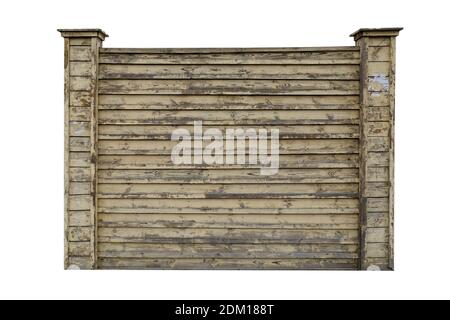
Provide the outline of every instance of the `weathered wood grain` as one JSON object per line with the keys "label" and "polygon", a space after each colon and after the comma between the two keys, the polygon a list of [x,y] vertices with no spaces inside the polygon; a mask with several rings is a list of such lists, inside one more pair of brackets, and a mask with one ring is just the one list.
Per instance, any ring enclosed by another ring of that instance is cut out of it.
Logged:
{"label": "weathered wood grain", "polygon": [[[155,65],[142,65],[104,64],[100,66],[99,78],[108,80],[119,79],[229,79],[236,79],[283,80],[288,79],[297,80],[318,79],[341,80],[359,80],[359,67],[356,65],[336,65],[332,67],[325,65],[306,65],[302,66],[288,65],[265,65],[261,66],[257,65],[239,65],[235,66],[225,65],[214,65],[210,66],[206,65],[165,65],[161,66]],[[74,65],[76,73],[75,75],[83,75],[83,69],[82,65]]]}
{"label": "weathered wood grain", "polygon": [[[358,184],[315,184],[279,185],[270,184],[264,185],[242,184],[244,185],[228,185],[224,184],[216,185],[168,184],[100,184],[98,187],[98,198],[140,199],[165,198],[175,198],[209,199],[218,198],[261,199],[280,199],[285,198],[289,199],[302,198],[356,198],[358,195]],[[86,184],[71,184],[71,194],[83,194],[87,191]]]}
{"label": "weathered wood grain", "polygon": [[[215,95],[219,94],[232,95],[355,95],[359,93],[359,81],[347,81],[329,80],[101,80],[99,83],[99,94],[171,94],[206,95],[210,94]],[[86,88],[80,78],[74,85],[73,90],[81,90]]]}
{"label": "weathered wood grain", "polygon": [[[359,138],[359,125],[310,125],[284,126],[270,126],[265,125],[258,126],[257,130],[265,129],[270,134],[271,130],[275,129],[279,130],[279,137],[281,140],[292,139],[348,139]],[[193,126],[183,125],[178,126],[172,125],[161,126],[155,125],[142,125],[99,125],[99,140],[171,140],[172,133],[177,129],[187,130],[192,132]],[[73,136],[85,136],[87,125],[83,122],[74,122],[71,131]],[[225,130],[235,128],[230,126],[203,126],[203,137],[212,137],[208,134],[208,130],[213,128],[221,130],[221,132],[227,132]],[[239,126],[245,130],[251,129],[255,126]]]}
{"label": "weathered wood grain", "polygon": [[359,100],[357,95],[327,96],[259,96],[255,95],[251,96],[233,95],[229,96],[219,95],[208,95],[204,96],[186,95],[131,95],[103,94],[99,96],[99,109],[106,110],[118,110],[122,109],[141,110],[311,110],[331,110],[335,109],[352,110],[359,110]]}
{"label": "weathered wood grain", "polygon": [[210,183],[225,184],[248,183],[278,183],[287,184],[310,183],[353,183],[358,182],[359,175],[357,169],[280,169],[277,175],[267,176],[260,175],[260,170],[254,169],[223,170],[223,169],[212,170],[192,169],[188,170],[182,169],[177,170],[99,170],[98,175],[99,183],[160,183],[164,184],[171,183],[183,184],[181,183],[199,184]]}
{"label": "weathered wood grain", "polygon": [[184,229],[170,228],[99,228],[99,239],[101,243],[107,242],[116,243],[140,243],[181,244],[279,244],[344,244],[353,245],[358,243],[358,234],[357,230],[306,230],[276,229],[206,229],[188,228]]}
{"label": "weathered wood grain", "polygon": [[[166,244],[160,245],[156,244],[134,244],[106,243],[99,246],[99,254],[100,258],[139,258],[162,259],[197,259],[201,258],[206,259],[216,258],[229,259],[317,259],[358,259],[355,245],[334,245],[330,244],[322,245],[279,245],[275,244],[255,245],[241,245],[237,244],[233,245],[209,244],[182,245]],[[381,249],[378,245],[374,245],[374,253]],[[77,249],[82,252],[81,245],[77,245]]]}
{"label": "weathered wood grain", "polygon": [[237,229],[261,228],[262,229],[300,229],[304,230],[309,229],[315,230],[319,229],[340,230],[357,230],[359,225],[358,215],[266,215],[262,216],[258,215],[218,215],[196,214],[99,214],[99,227],[122,228],[184,228]]}
{"label": "weathered wood grain", "polygon": [[114,50],[109,48],[107,49],[102,49],[100,56],[100,63],[105,64],[139,64],[143,65],[147,64],[156,65],[202,64],[211,65],[262,65],[270,64],[285,65],[313,65],[348,64],[359,65],[359,51],[352,48],[343,50],[339,47],[334,50],[331,48],[306,50],[308,49],[290,49],[279,52],[269,49],[255,50],[252,52],[242,52],[242,50],[223,50],[211,52],[204,49],[186,51],[186,48],[181,54],[172,50],[160,50],[159,52],[144,50]]}
{"label": "weathered wood grain", "polygon": [[[306,139],[304,140],[283,140],[279,142],[279,154],[358,154],[359,143],[357,139]],[[99,143],[99,155],[170,155],[174,147],[179,143],[178,141],[156,140],[131,140],[127,141],[121,140],[101,140]],[[254,146],[246,142],[246,153],[257,154],[259,149],[257,145]],[[82,146],[86,145],[81,144],[83,138],[78,138],[74,142],[78,142]],[[200,153],[203,149],[196,149],[192,148],[193,155],[198,150]],[[84,151],[81,146],[76,151]],[[235,149],[237,153],[237,147],[235,143]],[[208,144],[204,142],[204,147]]]}
{"label": "weathered wood grain", "polygon": [[292,125],[323,124],[327,125],[340,124],[359,124],[359,112],[356,110],[328,110],[274,111],[263,110],[257,111],[222,111],[218,110],[214,111],[169,111],[125,110],[103,110],[99,112],[99,124],[129,124],[133,125],[137,124],[174,125],[193,125],[195,121],[203,121],[203,125],[229,125],[233,126],[246,125]]}
{"label": "weathered wood grain", "polygon": [[[267,199],[265,202],[258,199],[99,199],[99,213],[181,213],[204,214],[212,213],[221,214],[329,214],[357,214],[359,207],[357,199]],[[80,210],[83,210],[84,206],[79,206]],[[376,212],[382,211],[377,208]]]}
{"label": "weathered wood grain", "polygon": [[[337,168],[359,168],[359,154],[323,154],[321,155],[281,155],[279,158],[280,169],[303,169],[326,168],[330,169]],[[174,169],[174,165],[169,155],[164,156],[152,155],[100,155],[99,160],[99,169]],[[224,164],[208,165],[204,164],[198,165],[194,164],[188,165],[177,165],[176,169],[227,169],[260,168],[260,165],[247,164],[243,165],[239,164],[230,165]],[[384,165],[383,161],[378,164]]]}
{"label": "weathered wood grain", "polygon": [[357,259],[143,259],[111,258],[100,258],[98,263],[101,269],[122,269],[126,270],[145,269],[151,270],[155,269],[188,270],[208,270],[212,269],[223,270],[258,270],[262,269],[275,270],[353,270],[357,268]]}

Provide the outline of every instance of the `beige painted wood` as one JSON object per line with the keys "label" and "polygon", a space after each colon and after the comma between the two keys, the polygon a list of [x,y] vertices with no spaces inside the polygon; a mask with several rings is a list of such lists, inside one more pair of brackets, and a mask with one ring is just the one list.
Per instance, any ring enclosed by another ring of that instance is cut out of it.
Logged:
{"label": "beige painted wood", "polygon": [[361,51],[361,137],[361,178],[360,182],[361,188],[361,224],[360,228],[361,248],[360,269],[366,269],[373,264],[384,270],[388,268],[393,269],[393,228],[394,156],[394,107],[395,85],[395,37],[399,35],[400,28],[392,29],[363,29],[353,34]]}
{"label": "beige painted wood", "polygon": [[[359,124],[351,125],[293,125],[289,126],[263,125],[258,126],[258,130],[265,129],[270,133],[273,128],[279,130],[279,137],[281,140],[292,139],[344,139],[359,138]],[[99,140],[171,140],[172,134],[174,130],[179,129],[187,130],[192,132],[193,127],[188,125],[170,125],[162,126],[141,124],[143,125],[99,125]],[[71,122],[71,135],[76,136],[85,136],[88,125],[84,122]],[[208,134],[208,130],[213,128],[218,129],[222,132],[235,127],[225,126],[209,126],[203,125],[203,137],[212,137]],[[371,130],[372,136],[384,136],[385,132],[385,127],[375,127]],[[238,127],[245,130],[254,128],[254,126],[249,125]]]}
{"label": "beige painted wood", "polygon": [[214,170],[192,169],[187,170],[183,169],[173,170],[99,170],[98,177],[100,183],[171,183],[178,183],[203,184],[207,183],[228,184],[244,183],[259,184],[264,184],[268,183],[277,184],[320,183],[355,183],[359,181],[358,169],[343,169],[338,168],[334,169],[280,169],[277,175],[267,176],[262,176],[259,169],[220,169]]}
{"label": "beige painted wood", "polygon": [[[281,185],[272,184],[260,185],[249,184],[233,185],[222,184],[216,185],[166,184],[100,184],[98,188],[98,198],[113,198],[125,199],[178,198],[183,199],[190,198],[194,199],[229,198],[259,198],[263,199],[280,198],[287,198],[291,199],[300,198],[356,198],[359,192],[358,184],[298,184],[294,186],[281,184]],[[79,184],[75,185],[71,184],[71,194],[85,194],[87,189],[85,184]]]}
{"label": "beige painted wood", "polygon": [[[215,95],[219,94],[230,95],[356,95],[359,91],[359,82],[350,80],[269,80],[271,81],[263,80],[103,80],[99,82],[99,94],[178,94],[201,95]],[[82,78],[75,78],[73,86],[78,90],[86,90],[86,84]]]}
{"label": "beige painted wood", "polygon": [[109,227],[118,228],[122,227],[131,228],[185,228],[238,229],[258,228],[265,229],[300,229],[304,230],[308,229],[315,230],[319,229],[336,230],[346,229],[357,230],[359,225],[358,215],[263,215],[265,216],[247,214],[237,215],[179,214],[100,214],[99,219],[99,225],[102,227]]}
{"label": "beige painted wood", "polygon": [[[305,139],[303,140],[283,140],[279,142],[279,151],[281,155],[288,154],[353,154],[358,153],[358,149],[359,143],[357,139]],[[120,140],[103,140],[99,142],[99,154],[104,155],[170,155],[173,149],[179,142],[175,141],[159,140],[132,140],[128,141]],[[81,138],[71,138],[77,140],[72,140],[74,145],[73,151],[86,151],[86,141]],[[247,143],[245,152],[255,154],[258,150],[258,146],[252,146]],[[378,145],[374,145],[373,151],[387,151],[387,146],[383,145],[377,148]],[[199,149],[192,148],[192,152]],[[205,142],[204,146],[208,145]]]}
{"label": "beige painted wood", "polygon": [[[121,65],[104,64],[100,66],[100,79],[206,79],[266,79],[270,80],[283,79],[301,80],[312,79],[351,80],[359,80],[359,67],[356,65],[337,65],[332,68],[327,65],[307,65],[303,66],[283,65],[252,65],[244,66],[214,65],[210,66],[204,65],[166,65],[162,66],[152,65]],[[82,66],[78,66],[77,72],[82,73]]]}
{"label": "beige painted wood", "polygon": [[[353,245],[358,243],[358,230],[305,230],[277,229],[268,231],[267,229],[209,229],[187,228],[99,228],[99,234],[100,242],[125,243],[146,243],[201,244],[294,244],[302,243],[303,244],[334,244]],[[379,240],[386,234],[385,229],[374,229],[373,240]],[[80,237],[83,233],[75,233]]]}
{"label": "beige painted wood", "polygon": [[[233,214],[358,214],[358,203],[357,199],[269,199],[262,201],[259,199],[98,199],[100,213],[185,213],[202,214],[213,213],[222,214],[226,213]],[[371,209],[376,212],[383,212],[389,210],[384,207],[384,203],[373,201]],[[80,210],[84,210],[85,206],[80,206]]]}
{"label": "beige painted wood", "polygon": [[286,125],[327,124],[359,124],[359,112],[356,110],[328,110],[276,111],[222,111],[218,110],[212,111],[161,111],[111,110],[100,110],[100,124],[153,124],[161,125],[168,124],[181,125],[194,124],[194,121],[203,121],[203,125],[230,125],[235,126],[244,125],[275,125],[282,126]]}
{"label": "beige painted wood", "polygon": [[[213,258],[232,259],[300,259],[358,259],[357,246],[353,245],[283,245],[276,244],[256,245],[238,245],[208,244],[184,245],[164,244],[160,245],[150,244],[128,244],[106,243],[100,245],[99,249],[101,258],[140,258],[179,259],[191,259],[200,258],[209,259]],[[377,250],[382,251],[382,247],[375,244]],[[82,252],[82,244],[75,247]]]}
{"label": "beige painted wood", "polygon": [[187,270],[208,270],[212,269],[225,270],[259,270],[263,269],[286,270],[353,270],[357,268],[358,263],[358,259],[148,259],[106,258],[99,258],[99,267],[103,269],[144,270],[164,269]]}
{"label": "beige painted wood", "polygon": [[[100,46],[107,35],[99,29],[61,30],[65,40],[66,175],[65,184],[65,268],[74,265],[84,269],[208,269],[353,270],[375,265],[384,270],[393,269],[393,161],[395,61],[395,39],[400,29],[363,29],[353,35],[357,42],[355,47],[216,49],[104,49]],[[192,130],[193,121],[203,120],[204,130],[215,127],[223,131],[235,127],[280,130],[280,170],[276,176],[261,176],[259,165],[249,164],[184,165],[175,167],[170,158],[172,148],[171,133],[176,129]]]}
{"label": "beige painted wood", "polygon": [[98,101],[97,97],[98,93],[97,83],[98,79],[98,59],[101,42],[106,36],[101,30],[84,29],[82,30],[59,30],[65,39],[65,112],[66,116],[65,127],[66,135],[65,168],[66,172],[65,179],[66,198],[65,221],[66,228],[65,259],[65,268],[71,268],[75,266],[82,269],[96,269],[96,224],[97,207],[96,203],[97,147],[97,130],[98,122],[97,111]]}
{"label": "beige painted wood", "polygon": [[349,48],[310,48],[290,49],[282,50],[273,48],[271,49],[262,49],[246,50],[246,52],[241,49],[236,50],[230,49],[226,50],[222,49],[174,49],[170,50],[140,49],[102,49],[100,57],[101,63],[108,64],[129,64],[152,65],[174,65],[183,64],[206,65],[216,64],[221,65],[298,65],[331,65],[336,64],[340,65],[347,64],[359,65],[359,50],[355,47]]}
{"label": "beige painted wood", "polygon": [[104,110],[121,110],[125,109],[140,110],[311,110],[332,110],[336,109],[351,110],[359,110],[359,97],[356,95],[349,95],[335,96],[331,95],[323,96],[271,96],[267,95],[259,96],[237,95],[208,95],[204,96],[188,95],[134,95],[102,94],[99,98],[99,109]]}
{"label": "beige painted wood", "polygon": [[[306,169],[325,168],[329,169],[340,168],[359,168],[359,154],[323,154],[321,155],[280,155],[279,159],[280,163],[280,168],[285,169]],[[99,155],[99,169],[173,169],[174,165],[169,155],[163,156],[155,155]],[[218,164],[209,166],[204,164],[200,165],[190,164],[192,165],[181,165],[176,168],[181,169],[241,169],[246,168],[259,169],[260,165],[245,164],[245,165],[236,164],[232,165],[224,165]],[[381,159],[379,164],[384,165]]]}

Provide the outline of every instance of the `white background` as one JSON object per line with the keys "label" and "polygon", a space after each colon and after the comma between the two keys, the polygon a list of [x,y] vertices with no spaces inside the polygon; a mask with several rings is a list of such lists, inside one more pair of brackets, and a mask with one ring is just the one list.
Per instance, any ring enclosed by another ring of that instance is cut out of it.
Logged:
{"label": "white background", "polygon": [[[0,298],[113,298],[136,299],[316,299],[349,298],[353,299],[430,298],[449,298],[450,277],[449,142],[449,35],[450,30],[448,1],[282,1],[233,1],[192,1],[182,0],[160,1],[43,1],[16,1],[0,1],[0,80],[1,84],[0,151]],[[103,28],[110,36],[105,43],[105,47],[220,47],[353,45],[353,40],[347,36],[360,27],[390,27],[401,26],[405,28],[398,39],[396,199],[396,271],[391,273],[347,272],[223,272],[215,271],[73,272],[63,271],[63,41],[56,28]]]}

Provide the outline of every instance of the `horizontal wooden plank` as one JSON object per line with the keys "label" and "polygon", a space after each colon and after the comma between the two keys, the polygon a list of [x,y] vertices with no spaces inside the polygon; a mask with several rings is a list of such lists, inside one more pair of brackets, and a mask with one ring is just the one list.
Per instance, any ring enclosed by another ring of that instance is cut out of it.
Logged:
{"label": "horizontal wooden plank", "polygon": [[[317,80],[99,80],[99,94],[162,94],[215,95],[219,94],[234,95],[355,95],[359,94],[359,81]],[[86,89],[87,84],[74,81],[70,81],[75,89]]]}
{"label": "horizontal wooden plank", "polygon": [[[357,246],[353,245],[336,245],[332,244],[316,245],[309,244],[289,245],[270,244],[256,245],[245,245],[235,244],[231,245],[217,244],[197,244],[193,245],[177,244],[141,244],[99,243],[99,258],[142,258],[159,259],[163,258],[170,259],[180,258],[185,259],[197,259],[201,258],[206,259],[216,258],[235,259],[304,259],[357,259]],[[378,249],[377,245],[374,249]]]}
{"label": "horizontal wooden plank", "polygon": [[88,227],[69,227],[68,230],[68,240],[74,242],[81,242],[90,241],[92,228]]}
{"label": "horizontal wooden plank", "polygon": [[70,256],[75,257],[88,257],[90,256],[91,248],[91,243],[89,242],[69,242],[68,244],[69,254]]}
{"label": "horizontal wooden plank", "polygon": [[69,163],[71,168],[80,167],[88,167],[90,166],[91,158],[90,152],[70,152],[69,157]]}
{"label": "horizontal wooden plank", "polygon": [[93,83],[90,77],[85,77],[71,76],[70,79],[70,86],[69,86],[71,91],[90,91]]}
{"label": "horizontal wooden plank", "polygon": [[[274,129],[279,129],[279,137],[281,140],[290,139],[344,139],[359,138],[359,125],[299,125],[297,126],[258,126],[257,130],[265,129],[269,133]],[[171,140],[172,133],[177,129],[192,131],[192,126],[166,126],[144,125],[99,125],[98,131],[100,140]],[[71,126],[71,134],[81,136],[90,133],[90,123],[83,122],[79,123],[74,122]],[[203,126],[203,137],[211,137],[208,130],[213,128],[218,129],[223,132],[234,127],[220,126]],[[247,130],[254,127],[249,127],[243,126],[242,129]]]}
{"label": "horizontal wooden plank", "polygon": [[[101,64],[99,70],[99,78],[111,80],[114,79],[218,79],[248,79],[271,80],[284,79],[299,80],[315,79],[338,80],[359,80],[359,65],[284,65],[209,65],[190,65],[186,64],[174,65],[165,65],[161,66],[157,65],[109,64]],[[78,75],[83,75],[83,66],[73,65]]]}
{"label": "horizontal wooden plank", "polygon": [[359,181],[359,169],[280,169],[276,175],[268,176],[262,176],[260,170],[254,169],[226,170],[212,170],[192,169],[190,170],[180,169],[178,170],[99,170],[98,175],[99,183],[179,183],[199,184],[208,183],[230,184],[243,183],[287,183],[291,184],[296,183],[355,183]]}
{"label": "horizontal wooden plank", "polygon": [[320,229],[333,230],[356,230],[359,226],[359,220],[358,215],[252,215],[218,215],[196,214],[100,214],[98,222],[100,227],[121,228],[184,228],[237,229],[261,228],[262,229],[298,229],[307,230],[311,229],[316,230]]}
{"label": "horizontal wooden plank", "polygon": [[223,65],[260,65],[271,64],[284,65],[288,64],[295,65],[349,64],[358,65],[360,61],[360,55],[359,50],[352,48],[324,48],[322,51],[320,48],[300,49],[291,49],[274,51],[274,49],[259,49],[252,51],[243,52],[242,50],[228,49],[214,49],[214,51],[203,49],[192,49],[189,51],[183,50],[182,55],[179,51],[170,50],[154,51],[131,49],[101,49],[100,58],[100,63],[117,64],[144,64],[156,65],[201,64],[212,65],[216,64]]}
{"label": "horizontal wooden plank", "polygon": [[257,199],[98,199],[98,213],[166,213],[219,214],[327,214],[357,214],[359,211],[358,199],[267,199],[264,201]]}
{"label": "horizontal wooden plank", "polygon": [[104,94],[99,96],[99,109],[103,110],[114,109],[118,110],[122,109],[143,110],[308,110],[359,109],[359,97],[355,95],[353,96],[258,96],[242,96],[236,95],[232,96],[212,95],[203,96],[187,95],[110,95]]}
{"label": "horizontal wooden plank", "polygon": [[89,62],[91,59],[91,47],[89,46],[71,46],[69,52],[69,58],[71,62],[76,61],[85,61]]}
{"label": "horizontal wooden plank", "polygon": [[91,218],[91,212],[89,211],[69,211],[69,226],[72,227],[87,227],[92,225]]}
{"label": "horizontal wooden plank", "polygon": [[367,228],[367,232],[366,241],[368,243],[388,243],[389,239],[388,229],[386,228]]}
{"label": "horizontal wooden plank", "polygon": [[91,123],[89,122],[81,122],[71,121],[69,124],[69,133],[71,137],[89,137],[90,135],[91,127]]}
{"label": "horizontal wooden plank", "polygon": [[[279,141],[279,154],[335,154],[357,154],[359,150],[359,141],[356,139],[306,139],[304,140],[283,140]],[[100,155],[170,155],[174,147],[179,143],[178,141],[156,140],[100,140],[98,146]],[[258,144],[250,144],[247,140],[245,153],[258,155]],[[202,152],[203,148],[199,149],[191,148],[192,154],[198,152]],[[72,151],[87,151],[81,148],[87,145],[83,144],[78,148]],[[237,155],[237,142],[234,149]],[[203,146],[205,147],[210,143],[204,142]],[[224,156],[226,151],[224,146]],[[271,144],[269,143],[269,149]]]}
{"label": "horizontal wooden plank", "polygon": [[69,149],[72,153],[72,151],[79,152],[86,152],[90,151],[90,138],[88,137],[70,137],[69,142]]}
{"label": "horizontal wooden plank", "polygon": [[[259,168],[260,165],[247,164],[243,165],[238,164],[232,165],[223,164],[207,165],[206,164],[198,165],[193,164],[189,165],[180,165],[175,167],[170,156],[138,155],[101,155],[98,159],[98,165],[99,169],[187,169],[228,169],[251,168]],[[327,155],[323,155],[281,155],[279,158],[279,164],[281,169],[300,169],[323,168],[359,168],[359,154],[349,154]],[[384,163],[377,162],[383,165]],[[372,164],[376,161],[372,161]]]}
{"label": "horizontal wooden plank", "polygon": [[296,110],[270,111],[266,110],[252,111],[210,111],[206,110],[202,111],[168,111],[138,110],[103,110],[99,112],[99,124],[145,124],[168,125],[172,124],[179,125],[185,125],[194,124],[194,121],[203,121],[203,125],[230,125],[234,126],[245,125],[295,125],[318,124],[332,125],[335,124],[359,124],[359,110]]}
{"label": "horizontal wooden plank", "polygon": [[97,266],[101,269],[127,269],[132,270],[136,269],[140,270],[144,269],[153,270],[167,269],[190,270],[194,269],[203,270],[209,270],[213,269],[224,270],[260,270],[264,269],[271,270],[356,270],[358,265],[357,259],[140,259],[118,258],[99,258]]}
{"label": "horizontal wooden plank", "polygon": [[[280,184],[254,185],[250,184],[236,185],[231,185],[221,184],[217,185],[167,184],[98,184],[98,198],[107,198],[112,199],[116,198],[123,199],[182,198],[202,199],[227,198],[254,199],[277,199],[284,198],[288,199],[303,198],[358,198],[359,185],[355,184],[306,184],[286,185]],[[88,185],[79,186],[75,185],[70,192],[85,192],[89,191]]]}
{"label": "horizontal wooden plank", "polygon": [[69,194],[72,195],[86,195],[90,194],[90,182],[70,182],[69,187]]}
{"label": "horizontal wooden plank", "polygon": [[317,53],[336,52],[342,51],[347,52],[359,52],[359,47],[353,46],[331,46],[329,47],[264,47],[242,48],[101,48],[100,50],[101,54],[112,53],[121,54],[125,53],[130,54],[166,54],[203,54],[214,53],[215,55],[219,54],[230,53],[240,54],[251,53],[281,53],[285,54],[290,52],[295,53],[303,53],[301,52],[309,53],[313,52]]}
{"label": "horizontal wooden plank", "polygon": [[72,182],[86,182],[90,181],[90,179],[91,173],[90,168],[69,168],[69,181]]}
{"label": "horizontal wooden plank", "polygon": [[69,210],[90,210],[91,208],[92,201],[92,197],[89,195],[73,195],[69,196]]}
{"label": "horizontal wooden plank", "polygon": [[188,228],[184,229],[170,228],[99,228],[99,242],[142,243],[153,243],[168,244],[172,243],[179,244],[200,244],[204,243],[213,244],[348,244],[353,245],[358,243],[358,230],[303,230],[281,229],[206,229]]}

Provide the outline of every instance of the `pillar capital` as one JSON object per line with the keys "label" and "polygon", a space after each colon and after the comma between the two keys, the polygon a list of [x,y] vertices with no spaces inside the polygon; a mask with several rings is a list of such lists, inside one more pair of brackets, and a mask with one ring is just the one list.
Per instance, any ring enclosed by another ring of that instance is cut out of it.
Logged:
{"label": "pillar capital", "polygon": [[398,36],[400,32],[404,28],[396,27],[394,28],[362,28],[351,34],[350,37],[353,37],[356,41],[363,37],[394,37]]}
{"label": "pillar capital", "polygon": [[58,30],[64,38],[98,38],[102,40],[103,41],[108,36],[103,30],[99,29],[58,29]]}

